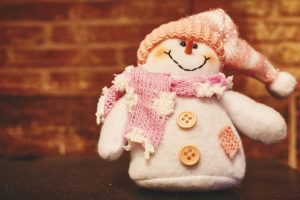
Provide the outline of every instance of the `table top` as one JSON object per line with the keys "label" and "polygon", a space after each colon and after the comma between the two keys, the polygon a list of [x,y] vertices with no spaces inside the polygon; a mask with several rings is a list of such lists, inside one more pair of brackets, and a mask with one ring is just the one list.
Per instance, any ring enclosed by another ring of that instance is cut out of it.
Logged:
{"label": "table top", "polygon": [[253,160],[247,161],[247,169],[246,176],[241,185],[238,187],[221,191],[205,192],[185,192],[187,193],[154,191],[140,188],[133,183],[130,179],[127,172],[129,159],[125,156],[119,160],[112,162],[104,161],[95,156],[74,156],[70,157],[47,157],[43,158],[33,157],[24,157],[0,158],[0,199],[41,199],[45,200],[52,199],[120,199],[125,200],[129,199],[144,200],[156,199],[160,200],[177,199],[175,200],[190,199],[188,200],[199,199],[203,200],[210,199],[220,199],[225,200],[246,199],[265,200],[270,199],[274,200],[278,199],[291,200],[300,200],[300,173],[291,169],[284,165],[273,161],[259,160]]}

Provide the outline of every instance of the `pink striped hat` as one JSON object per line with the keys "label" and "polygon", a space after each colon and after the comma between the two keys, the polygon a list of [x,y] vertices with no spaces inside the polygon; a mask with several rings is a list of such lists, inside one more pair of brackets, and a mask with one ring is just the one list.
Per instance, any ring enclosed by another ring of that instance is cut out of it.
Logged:
{"label": "pink striped hat", "polygon": [[288,96],[293,91],[296,84],[295,78],[286,72],[279,72],[265,57],[255,50],[245,41],[239,37],[238,31],[236,26],[230,17],[221,9],[217,9],[204,12],[164,24],[155,29],[149,34],[145,38],[141,43],[137,53],[139,64],[144,64],[150,51],[161,42],[167,39],[174,38],[188,40],[192,39],[192,40],[206,44],[215,50],[221,62],[221,67],[238,70],[257,79],[266,84],[272,93],[279,96]]}

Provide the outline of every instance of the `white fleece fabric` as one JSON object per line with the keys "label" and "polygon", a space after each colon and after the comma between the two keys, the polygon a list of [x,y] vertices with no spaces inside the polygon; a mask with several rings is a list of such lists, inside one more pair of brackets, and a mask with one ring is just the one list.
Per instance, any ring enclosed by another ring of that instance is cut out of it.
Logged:
{"label": "white fleece fabric", "polygon": [[115,106],[107,116],[103,124],[101,129],[100,138],[98,144],[98,152],[100,156],[104,159],[106,159],[112,161],[118,159],[122,154],[124,150],[123,145],[124,147],[125,141],[123,138],[123,134],[127,121],[127,108],[126,106],[124,97],[117,102]]}
{"label": "white fleece fabric", "polygon": [[268,87],[271,92],[272,93],[280,97],[286,97],[290,95],[294,90],[297,83],[295,77],[290,74],[286,72],[279,72],[277,77]]}
{"label": "white fleece fabric", "polygon": [[285,138],[287,133],[287,127],[285,122],[282,116],[276,111],[272,108],[260,103],[256,102],[250,98],[240,93],[232,91],[226,91],[220,101],[221,104],[228,114],[232,120],[238,130],[252,139],[259,140],[267,144],[277,142]]}
{"label": "white fleece fabric", "polygon": [[[129,170],[129,175],[138,185],[149,188],[171,190],[197,190],[218,189],[231,186],[239,183],[244,176],[245,170],[245,161],[244,152],[242,146],[232,160],[226,154],[220,144],[219,135],[222,128],[229,125],[239,140],[240,138],[233,125],[230,119],[226,113],[215,98],[202,99],[196,98],[177,98],[176,99],[176,107],[174,112],[166,124],[164,136],[162,142],[148,161],[144,156],[144,151],[142,147],[138,145],[134,146],[131,151],[131,160]],[[182,164],[179,159],[179,152],[185,145],[192,145],[197,147],[200,152],[200,160],[198,165],[188,167]],[[197,123],[192,129],[184,130],[177,125],[176,116],[185,111],[193,111],[197,118]]]}
{"label": "white fleece fabric", "polygon": [[200,189],[205,191],[216,190],[220,188],[224,188],[222,189],[229,188],[235,186],[240,183],[236,180],[231,178],[226,177],[210,176],[186,176],[184,177],[163,178],[159,178],[148,180],[144,180],[136,181],[137,185],[147,188],[160,190],[179,191],[199,191],[199,187]]}

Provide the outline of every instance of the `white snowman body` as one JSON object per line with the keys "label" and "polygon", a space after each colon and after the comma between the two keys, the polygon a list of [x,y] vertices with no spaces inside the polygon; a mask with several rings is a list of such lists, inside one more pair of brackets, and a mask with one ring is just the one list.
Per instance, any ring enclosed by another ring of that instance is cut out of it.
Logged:
{"label": "white snowman body", "polygon": [[[223,187],[229,187],[237,183],[243,178],[245,170],[245,161],[243,149],[241,147],[233,159],[229,158],[220,144],[219,134],[221,129],[229,125],[234,127],[229,117],[220,105],[217,100],[203,100],[196,98],[176,98],[176,108],[173,114],[166,124],[164,137],[160,145],[156,150],[154,155],[148,160],[144,159],[143,149],[138,147],[131,151],[131,160],[129,170],[130,177],[140,185],[146,187],[163,189],[165,188],[178,190],[182,189],[186,190],[203,189],[208,190]],[[180,154],[182,149],[187,146],[191,146],[199,151],[200,157],[197,164],[190,166],[185,165],[181,162]],[[196,116],[196,125],[189,129],[183,129],[178,126],[177,121],[177,116],[186,111],[193,112]],[[239,139],[239,137],[234,128],[234,132]]]}
{"label": "white snowman body", "polygon": [[[139,144],[134,145],[131,150],[131,157],[129,169],[129,175],[138,185],[148,188],[168,190],[210,190],[230,187],[239,183],[245,175],[245,157],[241,141],[236,128],[248,136],[266,143],[278,141],[286,136],[286,125],[284,119],[274,109],[258,103],[239,93],[231,91],[225,91],[219,99],[214,96],[209,98],[189,97],[176,97],[174,110],[166,123],[162,140],[149,159],[145,159],[143,146]],[[186,51],[187,41],[173,38],[165,40],[152,49],[145,63],[142,67],[149,72],[168,73],[175,77],[187,77],[191,75],[213,75],[219,73],[221,65],[218,56],[210,47],[203,43],[193,42],[192,50]],[[123,136],[128,114],[125,98],[121,98],[107,116],[102,126],[98,149],[100,156],[105,159],[114,160],[118,158],[124,150],[123,148],[126,143]],[[225,151],[220,141],[220,132],[225,127],[230,127],[239,144],[239,148],[234,156],[230,157]],[[181,151],[186,147],[191,147],[199,154],[195,163],[191,165],[184,164]],[[192,113],[194,117],[194,126],[183,129],[178,118],[184,112]]]}

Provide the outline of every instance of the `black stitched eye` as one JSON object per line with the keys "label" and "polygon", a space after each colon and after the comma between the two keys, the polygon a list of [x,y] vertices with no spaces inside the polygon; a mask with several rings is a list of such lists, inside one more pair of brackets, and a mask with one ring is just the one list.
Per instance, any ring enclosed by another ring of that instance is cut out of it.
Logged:
{"label": "black stitched eye", "polygon": [[193,49],[197,49],[198,47],[198,45],[197,44],[193,44]]}
{"label": "black stitched eye", "polygon": [[187,46],[186,45],[186,42],[185,41],[181,41],[180,45],[183,47]]}

